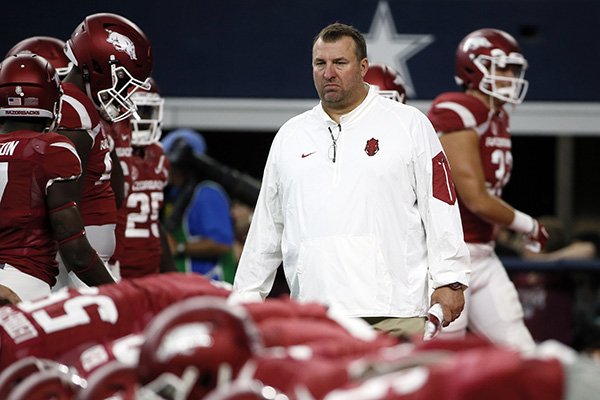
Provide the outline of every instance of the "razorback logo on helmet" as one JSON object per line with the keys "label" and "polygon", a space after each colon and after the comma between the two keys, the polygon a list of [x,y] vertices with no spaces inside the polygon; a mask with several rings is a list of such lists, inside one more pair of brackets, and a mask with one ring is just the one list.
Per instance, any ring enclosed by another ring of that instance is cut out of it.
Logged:
{"label": "razorback logo on helmet", "polygon": [[452,179],[450,167],[444,154],[441,150],[432,160],[433,168],[433,196],[438,199],[452,205],[456,202],[456,196],[454,184]]}
{"label": "razorback logo on helmet", "polygon": [[492,47],[492,44],[487,38],[483,37],[471,37],[466,40],[463,45],[463,51],[467,52],[468,51],[474,49],[476,49],[482,47],[488,48]]}
{"label": "razorback logo on helmet", "polygon": [[379,147],[378,140],[374,138],[370,138],[372,139],[367,140],[366,145],[364,150],[368,156],[373,156],[379,151]]}
{"label": "razorback logo on helmet", "polygon": [[135,46],[132,40],[126,36],[117,32],[112,31],[108,29],[105,30],[108,32],[107,42],[113,45],[117,51],[123,52],[127,54],[132,60],[137,60],[135,52]]}

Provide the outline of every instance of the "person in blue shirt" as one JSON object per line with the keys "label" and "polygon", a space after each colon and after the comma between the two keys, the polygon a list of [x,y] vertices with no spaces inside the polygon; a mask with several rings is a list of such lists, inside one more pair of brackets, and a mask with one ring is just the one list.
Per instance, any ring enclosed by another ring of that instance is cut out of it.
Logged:
{"label": "person in blue shirt", "polygon": [[231,252],[234,241],[234,233],[230,210],[230,199],[220,184],[209,179],[190,159],[194,157],[180,155],[182,148],[192,152],[195,158],[206,153],[206,143],[202,134],[190,129],[178,129],[166,135],[162,141],[163,147],[171,165],[169,177],[169,184],[165,192],[165,205],[163,215],[163,223],[169,235],[169,243],[177,269],[183,272],[195,272],[206,276],[214,280],[223,280],[223,269],[220,261]]}

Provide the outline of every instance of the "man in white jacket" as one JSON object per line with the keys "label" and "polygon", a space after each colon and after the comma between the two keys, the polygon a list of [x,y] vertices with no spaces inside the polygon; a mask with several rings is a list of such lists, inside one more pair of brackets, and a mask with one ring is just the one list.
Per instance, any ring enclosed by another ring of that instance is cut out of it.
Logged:
{"label": "man in white jacket", "polygon": [[236,296],[245,300],[263,300],[271,289],[278,266],[282,263],[292,297],[301,301],[317,301],[344,315],[364,318],[376,328],[400,336],[422,333],[428,307],[436,302],[442,305],[445,326],[459,316],[464,304],[463,290],[467,287],[470,272],[468,251],[465,244],[450,170],[440,143],[428,119],[417,109],[379,96],[377,89],[362,81],[369,67],[364,36],[353,27],[336,22],[323,29],[315,38],[313,44],[313,79],[321,102],[312,109],[291,119],[282,126],[274,139],[266,164],[260,194],[234,282]]}

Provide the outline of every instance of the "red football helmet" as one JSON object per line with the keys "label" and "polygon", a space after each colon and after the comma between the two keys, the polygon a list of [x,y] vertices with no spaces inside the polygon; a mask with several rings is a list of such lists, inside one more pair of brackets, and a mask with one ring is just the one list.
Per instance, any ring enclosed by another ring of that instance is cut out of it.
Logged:
{"label": "red football helmet", "polygon": [[137,391],[137,374],[134,367],[123,364],[117,361],[113,361],[95,370],[88,378],[85,386],[78,391],[74,400],[118,399],[125,400],[135,400]]}
{"label": "red football helmet", "polygon": [[14,55],[23,52],[28,52],[36,54],[43,57],[50,62],[57,72],[60,78],[62,78],[67,75],[72,65],[64,52],[65,42],[57,38],[44,36],[34,36],[20,41],[9,50],[6,56]]}
{"label": "red football helmet", "polygon": [[260,381],[248,379],[242,379],[233,382],[229,385],[222,386],[216,389],[203,398],[203,400],[289,400],[288,396],[281,393],[273,387],[264,385]]}
{"label": "red football helmet", "polygon": [[135,146],[145,146],[159,141],[162,134],[162,125],[164,100],[161,96],[157,85],[153,78],[149,79],[150,89],[146,90],[140,90],[135,92],[131,95],[131,99],[136,106],[139,119],[135,118],[130,119],[132,130],[132,136],[131,143]]}
{"label": "red football helmet", "polygon": [[383,64],[370,64],[364,79],[364,81],[379,88],[379,94],[385,97],[399,102],[406,103],[406,92],[404,80],[400,74],[392,68]]}
{"label": "red football helmet", "polygon": [[88,16],[75,30],[65,46],[66,55],[81,71],[85,83],[87,94],[106,115],[113,122],[124,120],[135,112],[135,106],[129,97],[138,89],[149,89],[148,79],[151,75],[153,60],[150,42],[142,31],[132,22],[125,18],[115,14],[101,13]]}
{"label": "red football helmet", "polygon": [[[523,78],[528,64],[516,40],[509,34],[503,31],[495,29],[481,29],[468,34],[460,43],[456,51],[456,83],[466,88],[474,88],[503,101],[519,105],[525,97],[528,87],[528,81]],[[497,70],[510,68],[513,73],[513,77],[497,74]]]}
{"label": "red football helmet", "polygon": [[35,373],[49,369],[57,364],[53,361],[29,356],[13,363],[3,370],[0,376],[0,399],[5,399],[14,388],[16,386],[26,378]]}
{"label": "red football helmet", "polygon": [[85,385],[85,381],[71,369],[65,365],[57,363],[50,363],[50,367],[33,373],[16,385],[6,398],[8,400],[41,400],[52,399],[63,400],[72,399],[76,392]]}
{"label": "red football helmet", "polygon": [[155,393],[177,392],[177,398],[201,398],[220,383],[229,381],[236,376],[243,365],[255,352],[262,348],[258,331],[244,308],[228,305],[226,299],[211,297],[195,297],[174,304],[161,312],[150,322],[145,331],[146,341],[141,348],[138,368],[139,380],[144,386],[143,390],[150,390]]}
{"label": "red football helmet", "polygon": [[56,72],[50,63],[42,57],[29,53],[21,53],[5,59],[0,65],[0,118],[26,117],[49,118],[52,122],[48,130],[53,130],[59,124],[62,99],[62,89]]}

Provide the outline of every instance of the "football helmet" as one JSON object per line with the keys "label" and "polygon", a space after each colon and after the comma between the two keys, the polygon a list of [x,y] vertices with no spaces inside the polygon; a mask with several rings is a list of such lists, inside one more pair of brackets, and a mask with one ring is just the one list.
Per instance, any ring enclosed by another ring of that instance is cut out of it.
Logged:
{"label": "football helmet", "polygon": [[382,64],[370,64],[364,79],[364,81],[370,84],[378,87],[380,95],[402,103],[406,103],[406,96],[405,81],[399,73],[389,66]]}
{"label": "football helmet", "polygon": [[135,118],[130,118],[132,130],[132,136],[131,143],[135,146],[145,146],[159,141],[162,134],[162,126],[164,99],[160,95],[159,90],[154,79],[150,78],[150,89],[146,90],[140,90],[135,92],[131,95],[131,99],[136,106],[139,119]]}
{"label": "football helmet", "polygon": [[61,79],[68,74],[69,71],[72,66],[64,51],[65,42],[57,38],[44,36],[34,36],[20,41],[9,50],[6,56],[14,55],[23,52],[28,52],[36,54],[43,57],[50,62],[57,72]]}
{"label": "football helmet", "polygon": [[[484,93],[508,103],[517,104],[522,103],[528,88],[528,81],[523,78],[528,65],[516,40],[509,34],[501,30],[485,28],[472,32],[462,39],[456,51],[455,77],[456,83],[467,89],[473,88],[478,89]],[[509,68],[514,76],[498,75],[498,70],[504,70]]]}
{"label": "football helmet", "polygon": [[137,385],[137,375],[134,367],[123,364],[117,361],[112,361],[95,370],[88,378],[85,386],[79,390],[74,398],[76,400],[110,399],[132,400],[136,400]]}
{"label": "football helmet", "polygon": [[231,384],[222,386],[209,393],[203,400],[289,400],[289,397],[281,393],[273,387],[264,385],[260,381],[249,379],[243,379],[232,382]]}
{"label": "football helmet", "polygon": [[16,385],[5,398],[8,400],[21,400],[25,399],[32,400],[59,399],[72,399],[76,392],[86,385],[86,381],[79,376],[75,371],[65,365],[53,362],[48,362],[49,367],[33,373],[28,376]]}
{"label": "football helmet", "polygon": [[4,369],[0,375],[0,398],[5,399],[14,388],[16,386],[26,378],[35,373],[51,368],[57,364],[50,360],[42,359],[31,356],[29,356],[13,363]]}
{"label": "football helmet", "polygon": [[105,13],[89,15],[75,30],[65,46],[65,52],[70,61],[79,68],[82,74],[88,96],[92,99],[107,118],[114,122],[124,120],[135,113],[135,106],[129,97],[139,89],[149,90],[150,86],[148,80],[151,74],[153,63],[151,45],[144,32],[132,22],[125,18],[115,14]]}
{"label": "football helmet", "polygon": [[50,63],[42,57],[32,53],[22,53],[7,57],[0,65],[0,118],[21,117],[49,118],[52,122],[48,129],[53,130],[59,124],[62,101],[62,88],[57,73]]}
{"label": "football helmet", "polygon": [[228,305],[225,299],[208,296],[192,298],[176,303],[159,313],[149,324],[145,330],[146,342],[142,345],[137,370],[140,383],[144,385],[144,390],[150,390],[155,393],[180,398],[201,398],[220,384],[230,382],[249,358],[263,347],[257,329],[244,308]]}

